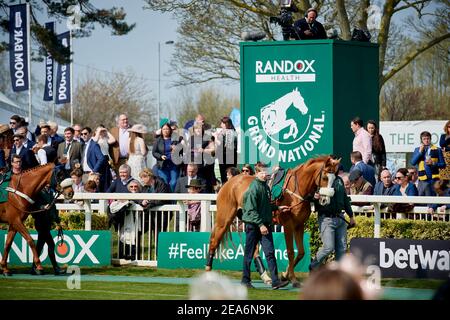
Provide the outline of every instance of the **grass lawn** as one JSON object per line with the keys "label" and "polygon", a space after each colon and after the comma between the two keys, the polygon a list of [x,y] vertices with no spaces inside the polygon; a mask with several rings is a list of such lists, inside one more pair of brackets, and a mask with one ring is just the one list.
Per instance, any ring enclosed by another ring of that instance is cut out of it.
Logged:
{"label": "grass lawn", "polygon": [[[113,300],[187,300],[189,295],[189,279],[203,273],[201,269],[180,269],[174,270],[128,266],[120,267],[112,267],[95,268],[81,267],[81,275],[86,276],[87,280],[81,279],[81,289],[68,289],[67,282],[68,276],[58,277],[53,276],[50,269],[46,267],[46,276],[28,276],[29,268],[19,267],[12,267],[13,277],[0,277],[0,300],[8,299],[17,300],[31,299],[86,300],[98,299]],[[443,282],[438,280],[406,279],[385,279],[381,282],[383,287],[426,289],[436,290]],[[300,293],[296,289],[272,291],[260,288],[248,291],[248,298],[252,300],[297,300]],[[242,272],[234,271],[220,271],[220,273],[234,280],[239,280]],[[299,280],[304,281],[308,274],[298,273]],[[124,276],[131,277],[129,282],[120,277],[106,277],[108,276]],[[257,274],[253,273],[253,280],[259,280]],[[158,283],[162,279],[168,283]]]}

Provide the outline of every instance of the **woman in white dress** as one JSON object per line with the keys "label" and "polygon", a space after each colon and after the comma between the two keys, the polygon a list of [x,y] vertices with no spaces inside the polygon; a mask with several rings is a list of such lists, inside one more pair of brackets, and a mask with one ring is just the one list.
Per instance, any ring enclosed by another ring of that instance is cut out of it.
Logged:
{"label": "woman in white dress", "polygon": [[131,168],[131,176],[136,180],[140,181],[139,173],[146,167],[146,157],[148,150],[144,140],[143,136],[147,131],[146,127],[141,124],[137,124],[128,130],[129,132],[129,157],[127,163]]}

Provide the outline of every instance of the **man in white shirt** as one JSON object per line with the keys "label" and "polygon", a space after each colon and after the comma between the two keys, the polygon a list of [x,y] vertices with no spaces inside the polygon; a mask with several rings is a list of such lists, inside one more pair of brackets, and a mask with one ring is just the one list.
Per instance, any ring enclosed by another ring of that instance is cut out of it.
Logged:
{"label": "man in white shirt", "polygon": [[351,128],[355,136],[353,143],[353,151],[358,151],[361,153],[364,163],[371,164],[372,154],[372,139],[369,133],[365,130],[363,126],[363,121],[359,117],[355,117],[351,122]]}

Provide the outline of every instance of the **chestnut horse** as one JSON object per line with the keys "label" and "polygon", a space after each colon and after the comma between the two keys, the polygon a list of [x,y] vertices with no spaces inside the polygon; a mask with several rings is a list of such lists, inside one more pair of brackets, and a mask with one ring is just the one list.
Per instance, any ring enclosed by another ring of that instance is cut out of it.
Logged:
{"label": "chestnut horse", "polygon": [[[0,265],[3,270],[3,274],[7,276],[11,275],[7,267],[7,261],[10,249],[14,238],[18,231],[27,242],[31,249],[33,254],[33,261],[36,265],[36,269],[38,273],[43,270],[34,242],[24,224],[24,222],[31,212],[29,210],[39,192],[47,185],[53,182],[52,175],[54,167],[53,163],[39,166],[24,171],[20,174],[12,174],[8,192],[8,201],[0,204],[0,222],[4,222],[9,224],[8,232],[3,255]],[[64,189],[64,194],[65,198],[71,198],[73,195],[73,189],[71,187]],[[39,214],[46,214],[44,211]],[[58,190],[61,187],[57,186]]]}
{"label": "chestnut horse", "polygon": [[[300,285],[295,277],[294,268],[304,256],[303,238],[305,221],[309,218],[311,211],[310,200],[316,191],[320,193],[320,203],[324,205],[328,204],[335,191],[331,187],[339,166],[340,160],[335,160],[329,156],[324,156],[312,159],[288,171],[284,182],[282,198],[276,204],[281,205],[286,205],[290,207],[290,212],[281,213],[278,217],[280,222],[284,227],[284,231],[289,263],[286,272],[282,273],[281,278],[290,280],[295,288]],[[220,190],[217,197],[217,211],[214,228],[211,234],[209,245],[209,255],[205,270],[211,270],[214,255],[221,242],[229,235],[229,228],[242,206],[244,194],[255,177],[244,175],[239,175],[230,179]],[[298,252],[294,260],[294,252],[293,239],[295,239]]]}

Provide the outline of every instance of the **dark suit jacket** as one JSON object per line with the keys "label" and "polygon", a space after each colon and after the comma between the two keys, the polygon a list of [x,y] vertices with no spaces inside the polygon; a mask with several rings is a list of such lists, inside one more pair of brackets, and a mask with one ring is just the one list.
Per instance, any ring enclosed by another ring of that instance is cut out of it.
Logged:
{"label": "dark suit jacket", "polygon": [[[34,167],[39,165],[39,164],[33,151],[24,147],[23,146],[19,154],[22,160],[22,170],[26,170]],[[16,150],[13,150],[15,151],[10,153],[10,157],[8,162],[11,163],[12,155],[16,154]]]}
{"label": "dark suit jacket", "polygon": [[122,182],[120,178],[114,180],[113,181],[107,190],[106,193],[129,193],[127,187],[129,183],[129,182],[133,180],[133,178],[130,178],[125,185]]}
{"label": "dark suit jacket", "polygon": [[[32,148],[36,143],[33,141],[29,140],[28,139],[26,148],[31,150]],[[15,145],[12,147],[15,148]]]}
{"label": "dark suit jacket", "polygon": [[361,161],[354,165],[350,168],[349,172],[351,172],[356,169],[358,169],[361,171],[362,175],[366,181],[367,181],[374,187],[376,183],[375,176],[375,172],[374,168],[370,165],[367,164],[362,161]]}
{"label": "dark suit jacket", "polygon": [[[188,193],[188,188],[186,188],[186,186],[188,182],[188,176],[183,176],[185,177],[180,177],[177,181],[176,187],[175,188],[174,193]],[[206,181],[206,180],[202,178],[197,175],[197,177],[196,179],[200,180],[202,185],[205,185],[205,186],[201,191],[201,193],[206,193],[208,190],[208,186],[206,186]]]}
{"label": "dark suit jacket", "polygon": [[[102,173],[107,163],[107,157],[102,154],[100,147],[97,142],[96,142],[92,140],[89,143],[89,147],[86,154],[87,158],[87,162],[92,171],[98,173]],[[81,152],[81,164],[85,163],[84,162],[84,158],[85,150],[87,146],[86,142],[85,144],[82,145]],[[84,167],[83,170],[87,170]]]}
{"label": "dark suit jacket", "polygon": [[5,154],[3,149],[0,149],[0,168],[4,168],[6,167],[6,163]]}
{"label": "dark suit jacket", "polygon": [[51,146],[57,150],[58,150],[58,147],[60,143],[66,141],[62,137],[56,134],[55,136],[51,137],[50,136],[51,142]]}
{"label": "dark suit jacket", "polygon": [[[73,170],[75,167],[75,163],[78,161],[81,165],[81,144],[77,141],[73,140],[71,143],[72,145],[70,148],[69,154],[70,162],[70,170]],[[57,151],[58,161],[59,163],[59,159],[63,157],[65,145],[65,140],[64,142],[59,144],[58,147]],[[64,166],[66,165],[60,164]]]}

